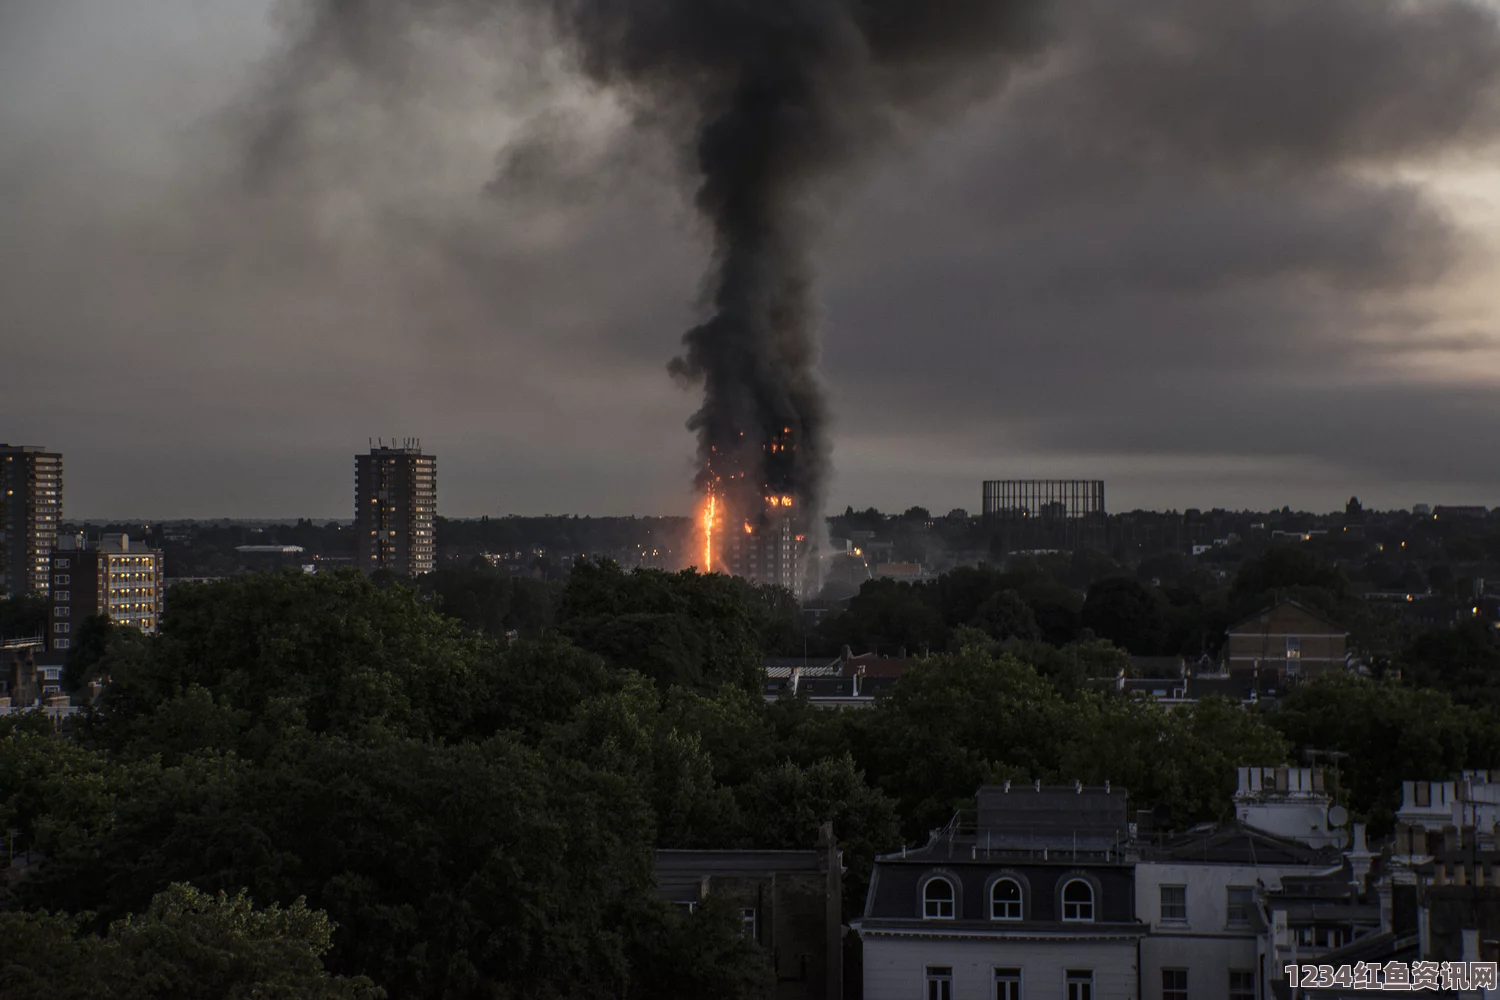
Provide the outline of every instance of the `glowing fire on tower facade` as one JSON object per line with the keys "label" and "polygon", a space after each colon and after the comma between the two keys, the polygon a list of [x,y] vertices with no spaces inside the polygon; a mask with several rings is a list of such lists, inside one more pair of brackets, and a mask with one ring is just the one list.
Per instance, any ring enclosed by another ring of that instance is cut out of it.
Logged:
{"label": "glowing fire on tower facade", "polygon": [[[800,498],[789,488],[796,449],[790,426],[770,436],[758,457],[748,449],[741,450],[739,460],[712,447],[709,465],[699,479],[704,492],[699,518],[702,547],[701,571],[726,573],[759,584],[783,586],[800,600],[809,588],[810,550],[810,523]],[[742,457],[758,459],[747,463]],[[754,466],[748,473],[744,465]]]}

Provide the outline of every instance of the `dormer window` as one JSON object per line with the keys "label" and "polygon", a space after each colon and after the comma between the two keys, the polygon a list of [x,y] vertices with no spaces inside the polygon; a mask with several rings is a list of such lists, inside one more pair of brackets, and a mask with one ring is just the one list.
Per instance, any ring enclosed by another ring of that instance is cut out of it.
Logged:
{"label": "dormer window", "polygon": [[1001,878],[993,884],[991,892],[991,918],[997,920],[1022,920],[1022,888],[1016,880],[1009,878]]}
{"label": "dormer window", "polygon": [[1064,921],[1094,921],[1094,894],[1093,887],[1082,879],[1073,879],[1064,886],[1062,894],[1062,912]]}
{"label": "dormer window", "polygon": [[923,891],[923,915],[925,919],[953,919],[955,914],[955,894],[953,884],[945,877],[940,876],[930,879],[925,885]]}

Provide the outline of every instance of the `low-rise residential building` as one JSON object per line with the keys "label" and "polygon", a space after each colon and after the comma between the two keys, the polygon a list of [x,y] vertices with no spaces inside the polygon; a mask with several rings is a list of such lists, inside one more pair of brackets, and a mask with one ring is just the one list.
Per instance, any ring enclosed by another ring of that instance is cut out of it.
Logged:
{"label": "low-rise residential building", "polygon": [[[1189,665],[1178,658],[1176,673],[1158,669],[1144,675],[1128,676],[1123,668],[1112,678],[1098,678],[1093,682],[1101,687],[1109,686],[1117,695],[1138,695],[1147,697],[1168,709],[1193,705],[1203,698],[1221,697],[1240,702],[1244,706],[1274,703],[1285,691],[1286,683],[1275,670],[1230,672],[1213,663],[1199,662]],[[1151,658],[1133,658],[1132,668],[1139,671],[1138,661]]]}
{"label": "low-rise residential building", "polygon": [[71,714],[73,710],[68,696],[61,689],[61,665],[40,664],[36,658],[44,653],[45,643],[41,637],[16,640],[0,640],[0,715],[37,710],[42,710],[56,719]]}
{"label": "low-rise residential building", "polygon": [[1398,851],[1407,855],[1431,854],[1424,846],[1429,836],[1448,830],[1475,829],[1481,847],[1492,848],[1496,847],[1496,832],[1500,819],[1500,776],[1488,770],[1463,770],[1456,779],[1442,781],[1410,780],[1402,782],[1402,804],[1396,813],[1396,840]]}
{"label": "low-rise residential building", "polygon": [[1257,1000],[1264,977],[1259,945],[1265,925],[1259,905],[1265,891],[1279,889],[1284,878],[1336,868],[1341,860],[1336,850],[1315,848],[1291,838],[1274,835],[1237,821],[1223,825],[1207,824],[1159,846],[1145,847],[1136,868],[1137,912],[1151,927],[1141,944],[1141,1000],[1176,1000],[1183,996],[1225,997],[1229,1000]]}
{"label": "low-rise residential building", "polygon": [[711,895],[728,897],[740,911],[744,933],[765,948],[775,972],[774,1000],[841,1000],[843,993],[842,858],[833,837],[831,824],[825,824],[816,850],[657,850],[655,864],[658,892],[668,900],[690,911]]}
{"label": "low-rise residential building", "polygon": [[886,657],[868,653],[854,656],[846,645],[838,658],[776,658],[765,661],[764,697],[768,701],[805,695],[814,706],[830,708],[860,708],[872,706],[877,696],[891,690],[900,678],[918,666],[920,662],[904,656]]}
{"label": "low-rise residential building", "polygon": [[1273,672],[1287,679],[1306,679],[1330,670],[1343,668],[1348,660],[1347,631],[1321,614],[1291,600],[1284,600],[1228,628],[1225,652],[1226,666],[1231,673],[1256,671]]}
{"label": "low-rise residential building", "polygon": [[923,581],[929,578],[922,564],[917,562],[885,562],[877,565],[871,570],[872,577],[876,579],[891,579],[900,582],[914,583]]}
{"label": "low-rise residential building", "polygon": [[980,788],[975,813],[958,815],[922,848],[877,857],[864,913],[854,925],[863,944],[864,996],[869,1000],[957,1000],[961,998],[1096,1000],[1137,997],[1139,942],[1149,928],[1137,917],[1126,796],[1121,788],[1008,784]]}
{"label": "low-rise residential building", "polygon": [[[1362,823],[1343,829],[1348,815],[1326,794],[1320,770],[1279,767],[1240,767],[1235,820],[1164,837],[1152,831],[1165,817],[1160,807],[1126,824],[1125,795],[1120,789],[1010,784],[979,789],[976,811],[959,814],[922,847],[877,857],[863,915],[852,926],[863,942],[864,997],[940,1000],[1149,1000],[1302,998],[1311,994],[1291,989],[1287,967],[1324,967],[1347,978],[1314,995],[1336,1000],[1379,993],[1352,984],[1351,967],[1401,966],[1390,973],[1440,977],[1439,997],[1489,998],[1500,955],[1500,856],[1487,831],[1449,825],[1416,839],[1423,854],[1402,854],[1399,839],[1371,848]],[[1452,782],[1432,782],[1432,796],[1448,805],[1487,796],[1488,773],[1473,771]],[[1437,825],[1445,819],[1409,781],[1407,819]]]}
{"label": "low-rise residential building", "polygon": [[1243,767],[1238,768],[1238,786],[1233,799],[1236,820],[1259,830],[1300,841],[1313,847],[1344,846],[1348,836],[1330,814],[1335,804],[1325,788],[1322,769],[1281,766],[1269,767]]}

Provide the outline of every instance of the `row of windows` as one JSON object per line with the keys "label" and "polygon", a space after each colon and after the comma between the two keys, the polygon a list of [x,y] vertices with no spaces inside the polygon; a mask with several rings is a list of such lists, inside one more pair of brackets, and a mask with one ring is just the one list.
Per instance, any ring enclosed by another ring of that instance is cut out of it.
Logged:
{"label": "row of windows", "polygon": [[[1242,927],[1250,925],[1254,903],[1253,888],[1246,886],[1228,886],[1227,890],[1226,909],[1228,927]],[[1185,885],[1165,885],[1160,885],[1160,919],[1164,922],[1187,922],[1188,912]]]}
{"label": "row of windows", "polygon": [[[1023,890],[1019,881],[1012,878],[999,878],[992,884],[990,895],[990,918],[996,920],[1023,920],[1024,900]],[[952,881],[943,875],[928,879],[923,888],[923,915],[925,919],[954,919],[956,912],[956,893]],[[1064,884],[1061,895],[1063,921],[1085,922],[1094,920],[1095,905],[1093,885],[1084,880],[1075,878]]]}
{"label": "row of windows", "polygon": [[[993,1000],[1023,1000],[1024,974],[1021,968],[994,967],[993,972]],[[925,972],[926,1000],[953,1000],[953,970],[951,966],[927,966]],[[1086,969],[1067,969],[1064,974],[1066,1000],[1094,1000],[1094,972]],[[1256,987],[1254,969],[1228,971],[1228,1000],[1256,1000]],[[1162,969],[1161,976],[1163,1000],[1188,1000],[1188,969]]]}
{"label": "row of windows", "polygon": [[[997,967],[993,969],[994,1000],[1023,1000],[1023,969]],[[926,1000],[953,1000],[953,971],[951,966],[927,966],[926,971]],[[1070,969],[1065,971],[1064,977],[1067,1000],[1094,1000],[1094,975],[1092,970],[1080,969]]]}

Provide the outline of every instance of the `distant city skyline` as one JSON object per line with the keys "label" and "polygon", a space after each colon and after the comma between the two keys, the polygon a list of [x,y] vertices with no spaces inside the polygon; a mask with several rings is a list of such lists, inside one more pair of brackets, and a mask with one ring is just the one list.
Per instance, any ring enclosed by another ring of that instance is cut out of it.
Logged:
{"label": "distant city skyline", "polygon": [[[1443,495],[1440,484],[1425,492],[1422,487],[1361,489],[1353,486],[1321,491],[1308,487],[1279,492],[1274,486],[1247,486],[1242,494],[1213,496],[1204,491],[1195,492],[1187,475],[1175,480],[1181,501],[1152,504],[1136,498],[1153,493],[1153,487],[1133,488],[1129,478],[1106,479],[1108,514],[1118,514],[1133,510],[1182,511],[1190,508],[1270,511],[1285,508],[1313,513],[1341,512],[1350,497],[1357,497],[1366,510],[1410,510],[1415,504],[1500,507],[1500,497]],[[79,491],[72,481],[80,476],[76,463],[69,458],[64,519],[70,521],[115,522],[181,520],[293,521],[304,517],[321,523],[329,521],[350,522],[348,469],[342,462],[332,478],[340,480],[341,503],[284,510],[177,510],[170,512],[139,510],[73,510],[73,497]],[[677,507],[633,508],[603,504],[596,507],[539,507],[531,509],[503,505],[458,507],[451,497],[475,479],[444,459],[444,495],[436,513],[445,518],[572,516],[616,517],[693,516],[690,497],[685,495]],[[968,483],[967,496],[959,492],[963,484],[942,482],[926,497],[910,493],[910,483],[898,488],[877,488],[865,496],[836,494],[825,507],[825,515],[837,515],[850,506],[860,511],[872,507],[891,515],[919,505],[939,517],[958,507],[977,517],[982,512],[981,479]],[[1027,476],[1032,470],[1024,467],[1019,473]],[[299,477],[299,484],[313,477]]]}
{"label": "distant city skyline", "polygon": [[[1440,484],[1377,484],[1367,490],[1351,483],[1343,487],[1292,478],[1269,483],[1254,474],[1226,485],[1222,471],[1212,491],[1195,483],[1192,471],[1171,469],[1155,476],[1131,476],[1127,468],[1115,477],[1105,476],[1108,514],[1140,509],[1165,511],[1190,509],[1279,510],[1285,507],[1317,513],[1340,511],[1350,497],[1358,497],[1367,510],[1409,509],[1415,504],[1500,506],[1500,494],[1468,493]],[[139,505],[121,510],[97,502],[97,490],[111,491],[122,484],[100,480],[68,452],[48,445],[48,450],[67,456],[65,519],[72,521],[243,520],[282,520],[351,521],[347,450],[328,457],[331,468],[314,468],[312,458],[294,463],[300,474],[277,476],[220,452],[203,460],[225,470],[213,480],[227,493],[264,491],[266,478],[296,485],[271,501],[290,506],[255,509],[230,503],[222,508],[188,508],[172,502],[151,511]],[[555,484],[531,482],[530,490],[555,497],[559,505],[528,508],[496,501],[486,508],[481,491],[486,480],[483,469],[470,470],[444,459],[444,493],[437,515],[452,518],[491,516],[693,516],[693,498],[679,481],[665,480],[666,489],[636,495],[664,497],[659,507],[630,507],[607,499],[595,506],[564,507],[570,493],[566,486],[589,476],[586,469],[560,473]],[[824,510],[830,516],[850,507],[898,513],[919,505],[939,516],[958,507],[978,516],[982,507],[982,478],[965,480],[953,475],[934,474],[926,479],[927,495],[916,493],[924,484],[871,477],[866,494],[844,492],[854,477],[835,479],[835,491]],[[1070,474],[1074,467],[1039,460],[1032,465],[1004,469],[1017,479]],[[288,457],[263,456],[266,471],[288,466]],[[1092,478],[1104,464],[1077,468]],[[96,505],[76,510],[89,499],[93,488]],[[669,494],[675,490],[682,495],[674,507]],[[306,496],[300,510],[294,492]],[[1167,496],[1166,502],[1150,502],[1151,496]]]}
{"label": "distant city skyline", "polygon": [[[1500,304],[1500,183],[1490,165],[1500,133],[1500,33],[1491,3],[1439,0],[1420,6],[1341,0],[1305,5],[1083,0],[1063,7],[1048,56],[1014,68],[1007,88],[944,125],[920,129],[850,182],[817,255],[833,469],[825,510],[978,507],[984,478],[1104,478],[1111,511],[1197,507],[1336,509],[1352,494],[1372,508],[1499,503],[1500,350],[1493,319]],[[240,129],[284,40],[265,0],[11,0],[0,12],[0,178],[16,196],[0,201],[0,439],[66,454],[68,518],[348,518],[348,455],[372,436],[419,436],[443,461],[442,515],[689,513],[695,442],[685,423],[701,397],[674,385],[665,368],[692,323],[708,250],[670,151],[622,125],[619,103],[522,59],[497,38],[462,46],[436,35],[411,51],[411,92],[380,97],[337,88],[304,95],[299,167],[278,184],[251,190]]]}

